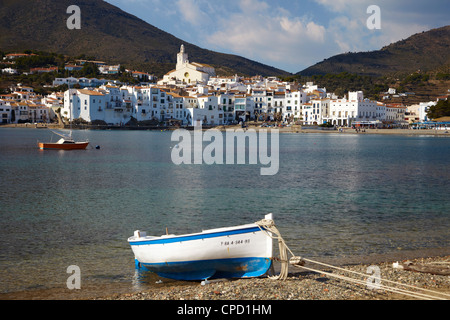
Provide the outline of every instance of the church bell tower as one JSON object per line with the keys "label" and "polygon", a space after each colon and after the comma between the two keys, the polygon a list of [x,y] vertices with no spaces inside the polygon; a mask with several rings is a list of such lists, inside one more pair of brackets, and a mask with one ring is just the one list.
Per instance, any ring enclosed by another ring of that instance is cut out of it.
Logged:
{"label": "church bell tower", "polygon": [[185,51],[184,45],[181,45],[180,51],[177,56],[177,64],[176,69],[178,70],[184,67],[185,67],[186,64],[189,63],[188,59],[188,55]]}

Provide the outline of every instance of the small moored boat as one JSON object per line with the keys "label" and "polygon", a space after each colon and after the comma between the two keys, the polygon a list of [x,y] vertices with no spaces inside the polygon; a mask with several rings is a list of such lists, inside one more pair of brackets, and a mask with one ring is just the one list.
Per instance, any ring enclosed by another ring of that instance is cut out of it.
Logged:
{"label": "small moored boat", "polygon": [[[135,256],[135,263],[137,268],[151,271],[164,278],[189,281],[194,280],[202,280],[218,278],[243,278],[258,277],[266,274],[272,264],[272,239],[269,233],[255,223],[239,226],[208,230],[198,233],[183,235],[166,235],[159,237],[147,236],[145,232],[135,231],[134,235],[128,239]],[[265,215],[265,220],[272,221],[272,214]]]}
{"label": "small moored boat", "polygon": [[44,142],[38,142],[38,145],[39,149],[44,150],[85,150],[89,144],[89,142],[88,141],[80,142],[75,142],[72,137],[70,133],[70,135],[65,135],[60,133],[54,132],[56,134],[62,137],[61,138],[61,139],[55,143],[49,142],[48,143]]}

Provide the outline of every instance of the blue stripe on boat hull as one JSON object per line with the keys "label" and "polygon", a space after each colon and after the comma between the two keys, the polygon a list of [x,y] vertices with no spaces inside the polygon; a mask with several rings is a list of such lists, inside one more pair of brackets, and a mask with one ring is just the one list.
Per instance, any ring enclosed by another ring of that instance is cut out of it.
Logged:
{"label": "blue stripe on boat hull", "polygon": [[250,228],[239,229],[210,233],[203,233],[192,235],[183,236],[167,238],[160,238],[152,240],[144,241],[130,241],[130,246],[139,246],[150,245],[163,244],[176,243],[188,241],[201,240],[221,237],[235,235],[250,233],[259,232],[263,231],[258,227],[252,227]]}
{"label": "blue stripe on boat hull", "polygon": [[141,263],[136,260],[136,267],[153,272],[162,277],[170,279],[185,281],[194,281],[218,278],[243,278],[258,277],[263,275],[268,271],[272,264],[272,260],[267,258],[241,258],[214,260],[195,261],[153,264],[149,264]]}

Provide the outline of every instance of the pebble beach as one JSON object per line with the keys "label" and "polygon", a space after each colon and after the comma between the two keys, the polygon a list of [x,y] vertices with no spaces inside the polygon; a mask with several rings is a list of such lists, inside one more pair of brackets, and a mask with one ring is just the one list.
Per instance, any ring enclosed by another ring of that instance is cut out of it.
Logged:
{"label": "pebble beach", "polygon": [[[156,287],[150,291],[117,295],[108,298],[104,300],[153,300],[190,301],[203,300],[212,301],[216,300],[223,301],[243,300],[248,301],[305,300],[440,300],[450,300],[450,276],[425,272],[418,272],[394,267],[392,261],[371,265],[355,265],[342,267],[343,269],[358,272],[354,274],[335,269],[322,266],[320,272],[298,269],[291,270],[288,277],[285,281],[275,280],[265,277],[250,279],[228,280],[216,280],[206,284],[194,283]],[[436,266],[447,271],[450,263],[450,256],[443,257],[423,258],[397,263],[401,265],[407,263],[423,266]],[[381,282],[373,281],[370,289],[367,282],[373,280],[367,272],[368,268],[375,266],[379,268]],[[361,281],[361,283],[336,278],[339,274]],[[312,267],[308,262],[304,267]],[[425,289],[430,291],[423,291],[418,289]],[[407,290],[400,292],[399,289]],[[366,275],[362,277],[358,274]]]}

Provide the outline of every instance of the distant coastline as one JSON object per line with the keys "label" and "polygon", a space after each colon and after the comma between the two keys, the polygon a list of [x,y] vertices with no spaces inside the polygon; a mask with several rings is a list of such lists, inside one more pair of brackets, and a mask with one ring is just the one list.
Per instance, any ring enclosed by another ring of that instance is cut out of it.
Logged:
{"label": "distant coastline", "polygon": [[[327,134],[361,134],[359,135],[371,134],[417,136],[424,135],[431,136],[450,137],[450,130],[420,129],[421,130],[407,129],[367,129],[358,132],[354,129],[350,128],[342,128],[341,130],[333,129],[326,129],[318,127],[300,126],[292,126],[290,127],[283,127],[277,128],[280,133],[296,133],[301,134],[314,133],[318,134],[322,133]],[[178,129],[178,127],[158,126],[128,126],[106,125],[73,125],[72,130],[113,130],[134,131],[138,130],[147,131],[172,131]],[[69,129],[69,126],[63,126],[56,124],[39,124],[4,124],[0,125],[0,128],[18,128],[41,129]],[[203,126],[202,130],[215,129],[222,131],[243,129],[246,130],[252,129],[258,131],[263,129],[267,130],[276,129],[274,128],[261,127],[259,123],[257,125],[250,123],[247,127],[243,128],[239,125],[217,126]],[[189,130],[194,130],[194,127],[180,127]]]}

